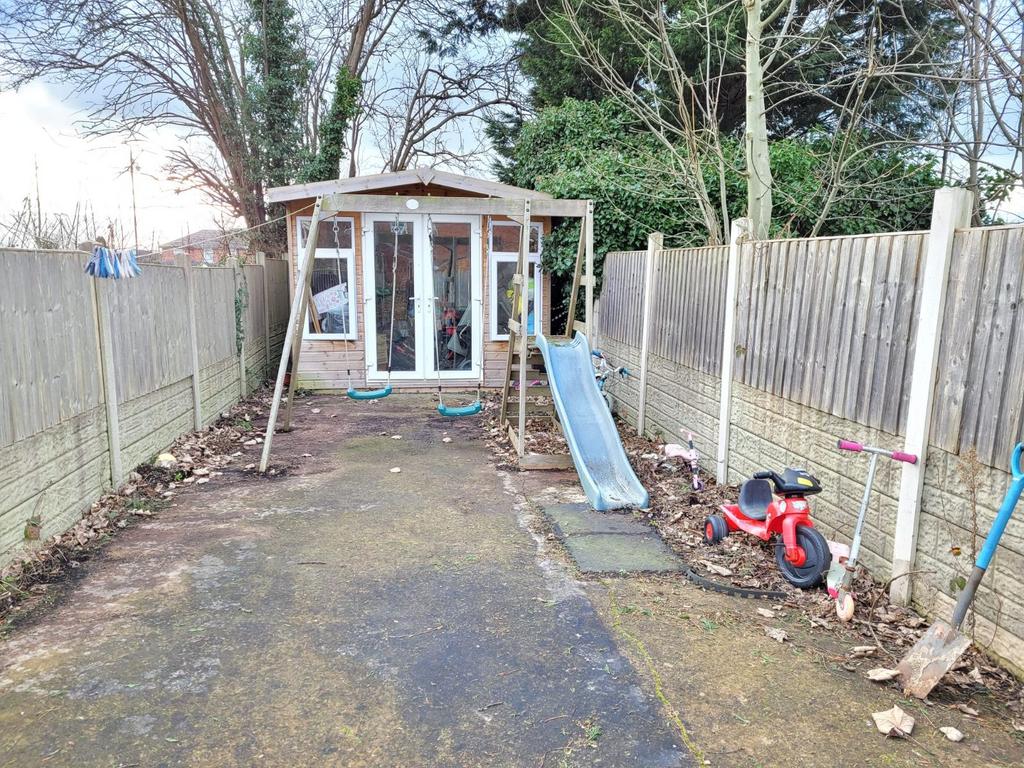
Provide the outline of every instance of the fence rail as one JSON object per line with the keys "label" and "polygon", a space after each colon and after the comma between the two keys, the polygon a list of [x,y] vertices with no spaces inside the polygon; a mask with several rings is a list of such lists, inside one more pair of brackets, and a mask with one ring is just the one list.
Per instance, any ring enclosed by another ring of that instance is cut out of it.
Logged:
{"label": "fence rail", "polygon": [[[104,488],[119,484],[124,470],[150,458],[184,432],[209,421],[267,374],[268,364],[279,356],[288,314],[288,263],[270,259],[240,268],[144,265],[142,277],[120,281],[97,281],[83,273],[86,253],[0,249],[0,266],[9,277],[0,288],[0,346],[4,376],[0,389],[0,567],[25,545],[24,526],[31,517],[40,519],[44,539],[67,528]],[[243,302],[242,328],[236,329],[236,300]],[[239,357],[237,330],[241,330],[245,357]],[[247,300],[237,292],[244,284]]]}

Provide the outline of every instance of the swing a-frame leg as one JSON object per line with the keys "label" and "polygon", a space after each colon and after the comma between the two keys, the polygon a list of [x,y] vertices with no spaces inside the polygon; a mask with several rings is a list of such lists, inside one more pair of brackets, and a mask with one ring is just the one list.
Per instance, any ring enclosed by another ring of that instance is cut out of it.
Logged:
{"label": "swing a-frame leg", "polygon": [[296,274],[296,285],[277,374],[259,468],[260,473],[266,472],[281,404],[289,357],[293,362],[284,417],[283,431],[290,430],[291,410],[299,367],[302,333],[310,303],[312,262],[316,246],[321,215],[322,197],[318,197],[313,210],[309,232]]}

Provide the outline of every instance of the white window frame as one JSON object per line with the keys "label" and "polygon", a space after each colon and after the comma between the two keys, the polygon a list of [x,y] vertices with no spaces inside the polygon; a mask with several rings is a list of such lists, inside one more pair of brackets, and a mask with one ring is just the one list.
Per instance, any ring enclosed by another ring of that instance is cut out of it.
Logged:
{"label": "white window frame", "polygon": [[[311,340],[345,340],[354,341],[358,339],[358,335],[355,269],[355,240],[357,234],[353,217],[336,216],[320,220],[320,226],[332,227],[334,222],[348,222],[351,234],[351,247],[340,249],[341,257],[346,259],[347,269],[347,279],[349,288],[348,305],[349,315],[347,327],[351,329],[349,333],[316,333],[309,328],[310,323],[308,318],[303,330],[303,338]],[[304,248],[302,229],[304,223],[311,226],[312,216],[296,217],[296,235],[297,253],[296,264],[300,264]],[[335,259],[339,254],[338,248],[317,248],[314,253],[314,266],[316,258]]]}
{"label": "white window frame", "polygon": [[[521,226],[515,221],[491,220],[488,230],[489,278],[488,305],[489,323],[489,338],[493,341],[508,341],[511,334],[498,332],[498,324],[497,267],[498,263],[517,263],[519,256],[519,252],[495,251],[493,247],[493,226]],[[540,267],[543,248],[543,225],[539,222],[531,222],[531,228],[537,232],[538,251],[528,253],[528,274],[530,264],[536,264],[536,276],[534,290],[535,333],[542,330],[543,316],[542,298],[543,294],[543,273]]]}

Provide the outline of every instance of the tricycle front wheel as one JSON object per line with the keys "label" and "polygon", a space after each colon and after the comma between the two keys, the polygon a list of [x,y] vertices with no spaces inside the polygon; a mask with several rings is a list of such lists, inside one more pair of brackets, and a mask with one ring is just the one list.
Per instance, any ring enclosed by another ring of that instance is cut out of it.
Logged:
{"label": "tricycle front wheel", "polygon": [[775,555],[778,567],[788,582],[801,589],[807,589],[815,587],[821,583],[831,564],[831,554],[826,540],[815,528],[799,524],[796,529],[796,543],[805,553],[804,563],[800,566],[795,566],[786,559],[786,548],[781,535],[777,538],[775,546]]}

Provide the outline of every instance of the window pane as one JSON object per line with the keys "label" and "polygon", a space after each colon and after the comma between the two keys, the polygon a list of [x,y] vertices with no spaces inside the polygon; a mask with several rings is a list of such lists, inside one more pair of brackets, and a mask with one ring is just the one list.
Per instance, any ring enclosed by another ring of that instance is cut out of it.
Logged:
{"label": "window pane", "polygon": [[[497,282],[496,308],[497,330],[498,335],[507,335],[509,331],[508,322],[512,312],[512,304],[514,287],[512,281],[516,271],[517,263],[510,261],[500,261],[495,263]],[[540,267],[535,263],[529,263],[529,276],[527,293],[528,299],[528,309],[527,332],[529,336],[535,334],[535,309],[537,293],[539,285]]]}
{"label": "window pane", "polygon": [[[317,249],[332,249],[336,248],[347,249],[352,249],[352,225],[350,221],[340,221],[326,220],[320,222],[318,229]],[[311,223],[310,219],[300,220],[301,236],[299,246],[303,248],[307,240]],[[335,240],[335,225],[337,225],[337,246]]]}
{"label": "window pane", "polygon": [[324,258],[314,258],[313,271],[311,277],[311,291],[317,311],[317,317],[309,317],[309,332],[317,333],[316,320],[319,320],[319,332],[327,334],[349,334],[352,326],[352,319],[350,313],[348,274],[348,259]]}
{"label": "window pane", "polygon": [[471,224],[466,223],[433,223],[432,244],[433,294],[435,298],[433,308],[434,347],[431,368],[443,371],[470,370],[472,366],[473,332]]}
{"label": "window pane", "polygon": [[[392,371],[415,371],[416,365],[415,284],[413,254],[413,226],[404,221],[398,226],[397,243],[397,262],[395,258],[396,233],[392,231],[393,222],[377,221],[373,227],[374,283],[376,290],[376,315],[375,319],[377,359],[376,368],[377,372],[387,372],[390,354]],[[390,349],[388,345],[392,322],[392,310],[394,323]]]}
{"label": "window pane", "polygon": [[[520,225],[512,222],[493,223],[491,235],[491,247],[493,253],[518,253],[520,248]],[[532,224],[531,228],[530,245],[530,253],[535,255],[540,253],[540,234],[541,228],[539,224]]]}

